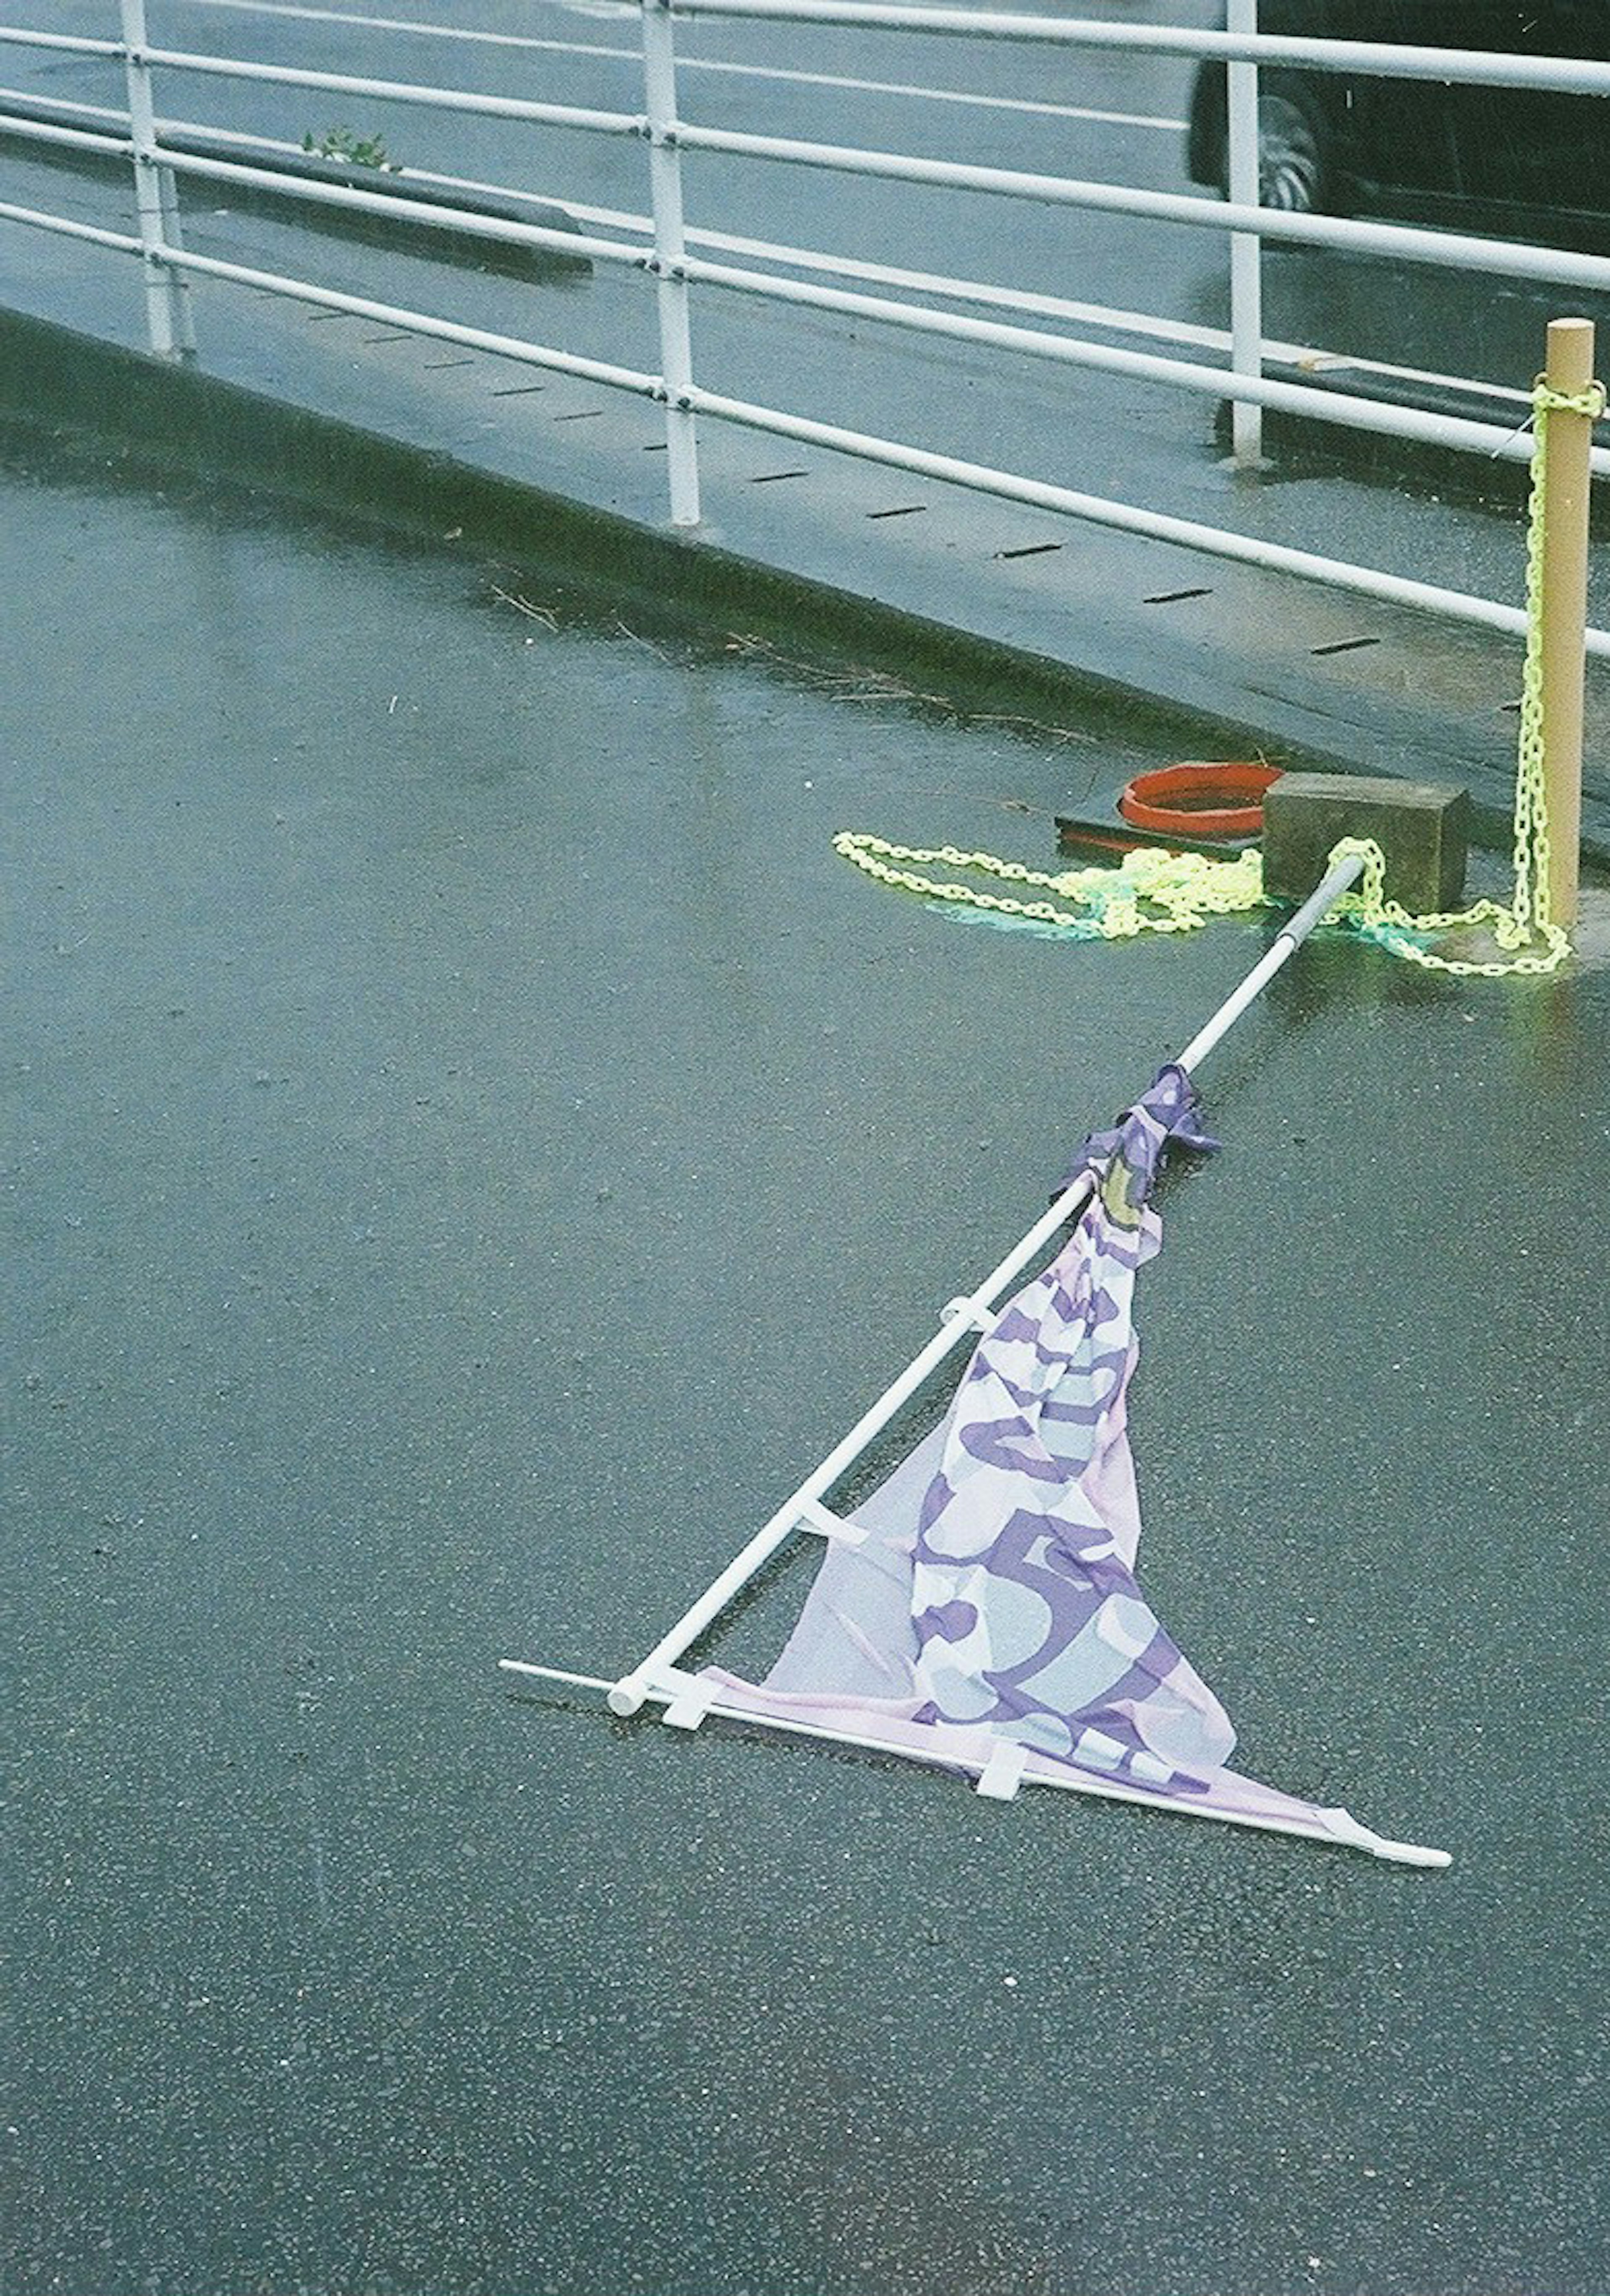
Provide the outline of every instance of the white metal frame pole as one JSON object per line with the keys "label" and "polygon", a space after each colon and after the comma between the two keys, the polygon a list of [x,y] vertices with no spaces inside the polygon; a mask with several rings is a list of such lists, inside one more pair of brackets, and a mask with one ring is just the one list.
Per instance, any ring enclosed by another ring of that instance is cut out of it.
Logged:
{"label": "white metal frame pole", "polygon": [[1296,911],[1261,961],[1226,1002],[1177,1057],[1177,1064],[1192,1074],[1337,901],[1358,880],[1364,866],[1362,857],[1354,854],[1337,863],[1302,906]]}
{"label": "white metal frame pole", "polygon": [[[1256,62],[1235,62],[1227,66],[1227,192],[1230,203],[1243,208],[1261,205],[1259,141],[1259,67]],[[1256,232],[1234,232],[1230,239],[1231,367],[1236,376],[1262,378],[1261,238]],[[1232,402],[1232,450],[1234,462],[1243,469],[1256,469],[1262,461],[1262,414],[1259,405],[1238,398]],[[1257,32],[1257,0],[1228,0],[1227,29],[1241,36]]]}
{"label": "white metal frame pole", "polygon": [[693,383],[688,282],[686,272],[680,150],[675,136],[678,119],[672,14],[669,0],[642,0],[645,79],[654,249],[650,266],[656,280],[662,367],[667,395],[666,414],[670,516],[673,525],[693,528],[701,519],[694,415],[686,398]]}
{"label": "white metal frame pole", "polygon": [[148,330],[152,350],[161,357],[193,359],[196,346],[188,280],[165,259],[166,250],[182,246],[177,192],[171,172],[160,163],[158,152],[144,0],[119,0],[120,15],[139,233],[142,244]]}
{"label": "white metal frame pole", "polygon": [[[1001,1292],[1046,1248],[1066,1221],[1080,1210],[1093,1190],[1091,1177],[1082,1171],[972,1293],[950,1304],[948,1320],[900,1374],[637,1666],[608,1689],[608,1704],[619,1716],[632,1715],[663,1689],[665,1673],[708,1628],[776,1551],[802,1524],[803,1519],[965,1337],[988,1326],[989,1316]],[[1351,856],[1333,867],[1307,903],[1294,914],[1261,959],[1178,1058],[1178,1065],[1193,1071],[1359,875],[1363,860]],[[548,1670],[530,1666],[522,1670],[541,1675]]]}

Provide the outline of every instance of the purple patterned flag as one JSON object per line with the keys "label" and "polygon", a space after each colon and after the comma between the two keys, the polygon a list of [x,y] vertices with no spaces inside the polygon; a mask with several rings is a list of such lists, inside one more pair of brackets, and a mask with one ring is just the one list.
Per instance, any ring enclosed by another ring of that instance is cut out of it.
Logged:
{"label": "purple patterned flag", "polygon": [[1236,1734],[1222,1706],[1157,1620],[1134,1576],[1141,1524],[1124,1407],[1138,1351],[1131,1309],[1137,1271],[1158,1251],[1162,1222],[1148,1199],[1167,1144],[1211,1147],[1197,1128],[1195,1091],[1183,1069],[1169,1065],[1114,1130],[1086,1143],[1094,1191],[1066,1246],[1005,1307],[978,1345],[946,1419],[849,1519],[850,1538],[834,1540],[787,1648],[760,1686],[708,1669],[723,1705],[879,1738],[902,1751],[1064,1784],[1438,1865],[1442,1854],[1382,1841],[1347,1816],[1262,1785],[1227,1767]]}

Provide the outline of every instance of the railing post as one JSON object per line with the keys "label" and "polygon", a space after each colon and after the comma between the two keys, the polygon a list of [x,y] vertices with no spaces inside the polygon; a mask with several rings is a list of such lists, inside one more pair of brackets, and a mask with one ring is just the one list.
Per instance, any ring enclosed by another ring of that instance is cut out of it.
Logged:
{"label": "railing post", "polygon": [[[1550,922],[1567,931],[1577,922],[1583,759],[1587,583],[1592,415],[1557,407],[1548,414],[1546,512],[1541,543],[1540,676],[1546,818],[1548,825],[1548,913]],[[1595,328],[1589,319],[1567,316],[1549,323],[1547,334],[1547,364],[1543,381],[1548,391],[1576,398],[1587,394],[1593,381]]]}
{"label": "railing post", "polygon": [[143,244],[148,329],[152,350],[160,356],[183,359],[194,357],[195,340],[188,280],[164,259],[164,249],[182,246],[177,199],[171,170],[160,164],[158,152],[150,68],[147,62],[144,0],[119,0],[139,234]]}
{"label": "railing post", "polygon": [[692,383],[688,284],[683,269],[685,251],[680,158],[674,133],[678,118],[671,0],[643,0],[644,60],[654,243],[653,267],[656,280],[662,372],[667,390],[667,433],[670,516],[675,526],[694,526],[701,519],[694,417],[683,400]]}
{"label": "railing post", "polygon": [[[1227,69],[1227,190],[1232,204],[1260,205],[1259,127],[1259,68],[1255,62],[1230,62]],[[1231,365],[1234,375],[1262,376],[1261,240],[1256,233],[1233,233],[1230,238]],[[1236,400],[1232,405],[1232,458],[1242,468],[1255,468],[1262,460],[1262,409],[1255,404]],[[1258,28],[1257,0],[1228,0],[1227,28],[1232,33],[1255,35]]]}

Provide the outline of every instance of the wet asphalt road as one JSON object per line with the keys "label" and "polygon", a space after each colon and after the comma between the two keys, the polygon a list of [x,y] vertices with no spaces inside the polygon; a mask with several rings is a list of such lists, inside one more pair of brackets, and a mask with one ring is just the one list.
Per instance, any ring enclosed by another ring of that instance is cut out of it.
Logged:
{"label": "wet asphalt road", "polygon": [[[503,1652],[612,1673],[644,1647],[1036,1210],[1087,1126],[1107,1119],[1246,968],[1256,926],[1106,951],[958,927],[857,878],[828,849],[841,825],[1047,857],[1050,813],[1093,771],[1088,742],[1034,742],[659,629],[534,561],[512,568],[364,540],[259,501],[126,486],[102,461],[11,441],[0,523],[0,755],[8,782],[7,1460],[15,1821],[7,2291],[72,2296],[1591,2296],[1608,2286],[1603,2160],[1605,1334],[1602,1233],[1610,972],[1534,986],[1431,981],[1345,940],[1314,945],[1206,1077],[1223,1158],[1170,1184],[1135,1412],[1153,1600],[1237,1718],[1248,1767],[1456,1853],[1446,1875],[1054,1798],[988,1808],[952,1782],[711,1727],[697,1740],[507,1690]],[[784,1575],[738,1621],[722,1657],[757,1664],[799,1590]],[[1150,759],[1110,722],[1102,768]]]}

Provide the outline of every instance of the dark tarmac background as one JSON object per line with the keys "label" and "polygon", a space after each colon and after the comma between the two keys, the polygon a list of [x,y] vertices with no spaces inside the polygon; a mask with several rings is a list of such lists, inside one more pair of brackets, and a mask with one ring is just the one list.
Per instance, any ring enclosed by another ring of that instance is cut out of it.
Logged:
{"label": "dark tarmac background", "polygon": [[[1605,1193],[1610,972],[1535,983],[1433,980],[1335,933],[1310,946],[1204,1075],[1222,1157],[1168,1184],[1169,1244],[1146,1285],[1135,1418],[1151,1598],[1238,1721],[1245,1767],[1456,1855],[1445,1875],[1051,1796],[996,1808],[947,1779],[709,1725],[696,1740],[509,1690],[503,1653],[612,1674],[648,1644],[1037,1211],[1087,1128],[1111,1119],[1253,961],[1267,923],[1105,949],[962,927],[863,881],[829,849],[841,826],[1052,859],[1051,815],[1090,783],[1179,753],[1191,731],[1118,706],[1039,736],[808,663],[793,671],[524,557],[516,564],[371,531],[11,427],[0,523],[0,750],[9,786],[8,1464],[16,1813],[7,2291],[77,2296],[1589,2296],[1605,2288]],[[753,1664],[802,1584],[771,1586],[720,1651]]]}

